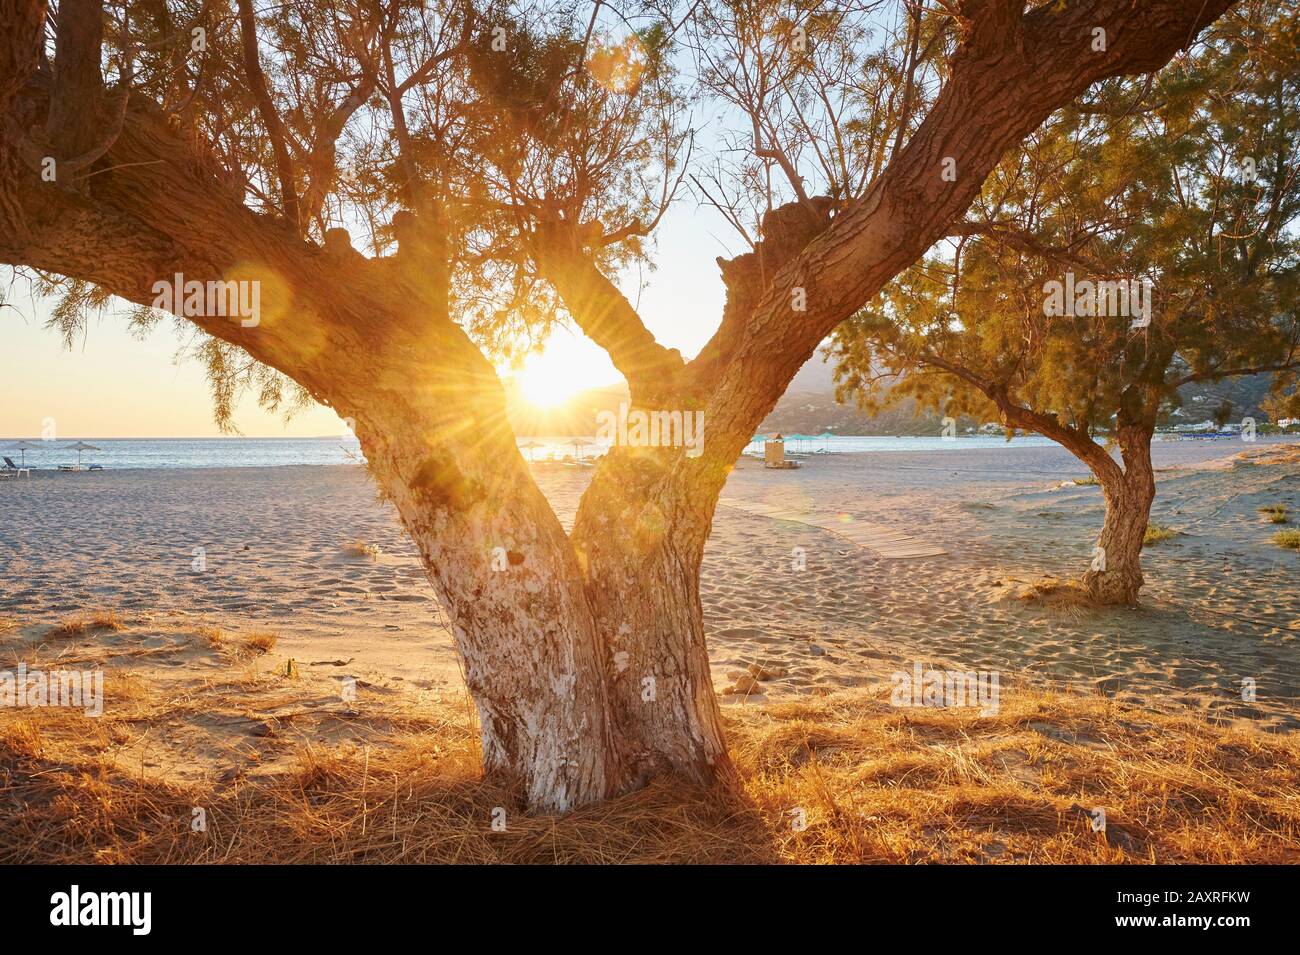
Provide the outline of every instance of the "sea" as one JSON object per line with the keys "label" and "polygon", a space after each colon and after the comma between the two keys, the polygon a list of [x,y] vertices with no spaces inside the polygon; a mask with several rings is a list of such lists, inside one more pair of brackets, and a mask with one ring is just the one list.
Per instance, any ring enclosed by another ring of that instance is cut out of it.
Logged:
{"label": "sea", "polygon": [[[78,464],[78,453],[66,446],[80,440],[97,448],[81,452],[80,461],[83,467],[94,464],[113,469],[146,469],[267,467],[295,465],[362,465],[365,461],[355,437],[328,436],[297,438],[252,438],[244,437],[133,439],[105,438],[66,438],[51,442],[31,441],[40,447],[23,453],[13,448],[16,439],[0,439],[0,453],[33,470],[52,470],[63,464]],[[787,456],[885,451],[951,451],[982,448],[1051,446],[1054,442],[1038,436],[1018,436],[1009,443],[1003,436],[972,435],[953,438],[893,436],[786,436]],[[607,449],[590,437],[551,436],[519,438],[522,455],[536,461],[599,457]],[[763,443],[757,439],[745,450],[748,455],[761,455]]]}

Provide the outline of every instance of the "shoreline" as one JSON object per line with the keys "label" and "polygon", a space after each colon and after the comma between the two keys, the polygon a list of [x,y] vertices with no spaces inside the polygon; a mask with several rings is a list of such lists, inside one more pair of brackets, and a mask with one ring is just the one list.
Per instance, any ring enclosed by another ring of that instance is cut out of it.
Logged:
{"label": "shoreline", "polygon": [[[956,439],[944,439],[934,436],[846,436],[837,437],[883,440],[926,441],[922,446],[827,450],[787,450],[787,457],[810,463],[836,458],[878,457],[884,455],[938,455],[986,451],[1013,454],[1047,448],[1074,469],[1086,472],[1086,467],[1058,444],[1040,436],[1021,436],[1008,441],[998,436],[959,435]],[[89,464],[103,464],[93,473],[218,471],[293,468],[365,468],[364,459],[356,458],[347,460],[315,461],[261,461],[254,463],[191,464],[148,466],[87,460],[81,471],[69,472],[32,462],[25,464],[15,458],[15,463],[31,472],[31,477],[89,473]],[[1300,434],[1265,435],[1254,442],[1243,442],[1231,437],[1155,436],[1152,453],[1159,458],[1164,451],[1179,459],[1232,455],[1234,449],[1239,451],[1272,445],[1300,445]],[[87,439],[105,441],[120,440],[142,443],[157,441],[188,443],[255,441],[278,442],[322,442],[330,439],[229,438],[165,439]],[[558,458],[531,459],[523,448],[526,463],[541,468],[564,463]],[[761,454],[750,450],[751,444],[737,457],[737,464],[747,461],[761,461]],[[568,446],[564,438],[550,436],[555,447]],[[584,458],[597,461],[602,454],[586,453]],[[1180,466],[1158,463],[1157,467]],[[27,479],[25,475],[14,480],[20,482]],[[908,470],[923,470],[914,465]],[[1027,473],[1017,467],[1016,473]],[[937,470],[951,470],[940,466]]]}

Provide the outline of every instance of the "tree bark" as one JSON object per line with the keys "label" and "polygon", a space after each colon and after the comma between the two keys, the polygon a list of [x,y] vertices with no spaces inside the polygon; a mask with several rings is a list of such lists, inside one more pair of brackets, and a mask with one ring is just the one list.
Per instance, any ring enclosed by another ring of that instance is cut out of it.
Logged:
{"label": "tree bark", "polygon": [[1093,563],[1083,576],[1083,582],[1091,599],[1100,605],[1137,605],[1139,592],[1144,582],[1140,566],[1140,556],[1152,498],[1134,490],[1127,480],[1118,486],[1102,484],[1105,501],[1105,519]]}
{"label": "tree bark", "polygon": [[693,460],[681,458],[670,449],[614,448],[603,460],[582,502],[572,534],[572,543],[586,574],[588,592],[598,628],[605,638],[607,682],[623,789],[636,788],[651,777],[668,773],[706,784],[729,779],[733,772],[726,748],[719,708],[711,679],[699,591],[700,568],[716,495]]}
{"label": "tree bark", "polygon": [[1041,434],[1059,443],[1089,468],[1102,487],[1105,509],[1103,528],[1090,565],[1081,580],[1091,600],[1102,605],[1135,605],[1143,582],[1140,566],[1140,555],[1155,489],[1150,447],[1154,427],[1152,414],[1142,423],[1133,423],[1128,408],[1122,408],[1118,416],[1117,441],[1121,450],[1122,466],[1082,429],[1065,426],[1057,417],[1030,410],[1014,402],[1005,388],[974,380],[998,406],[1006,425]]}
{"label": "tree bark", "polygon": [[1136,605],[1144,580],[1140,566],[1140,557],[1155,491],[1150,445],[1153,432],[1153,426],[1123,423],[1119,426],[1117,436],[1124,465],[1123,471],[1117,474],[1118,469],[1093,469],[1101,483],[1105,504],[1105,518],[1093,564],[1083,576],[1083,583],[1092,599],[1102,605]]}

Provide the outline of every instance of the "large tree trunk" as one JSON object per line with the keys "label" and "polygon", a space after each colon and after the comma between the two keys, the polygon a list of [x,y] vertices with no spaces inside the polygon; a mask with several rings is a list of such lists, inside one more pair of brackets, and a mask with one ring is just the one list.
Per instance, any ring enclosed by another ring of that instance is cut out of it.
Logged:
{"label": "large tree trunk", "polygon": [[531,808],[560,811],[640,787],[655,776],[672,775],[707,785],[733,777],[710,672],[699,592],[700,566],[717,490],[689,466],[667,467],[676,454],[664,449],[618,449],[605,458],[582,503],[570,540],[530,477],[508,429],[466,436],[466,451],[431,448],[425,435],[449,426],[433,404],[418,411],[387,394],[358,406],[356,427],[372,471],[393,501],[449,614],[469,689],[481,717],[485,769],[518,780]]}
{"label": "large tree trunk", "polygon": [[352,418],[372,474],[393,503],[418,548],[426,571],[450,619],[468,690],[480,714],[484,769],[515,781],[530,807],[560,812],[607,797],[619,787],[617,749],[612,743],[602,639],[593,617],[580,564],[560,523],[528,471],[507,420],[505,394],[491,366],[459,329],[448,322],[415,346],[408,342],[381,357],[368,352],[366,362],[342,362],[322,391],[339,413]]}
{"label": "large tree trunk", "polygon": [[357,430],[374,476],[390,497],[419,550],[426,571],[450,619],[467,686],[480,715],[484,768],[517,782],[530,807],[558,812],[607,797],[617,784],[599,640],[577,562],[545,498],[532,485],[512,441],[502,446],[489,468],[429,446],[421,436],[424,421],[415,415],[391,428],[392,415],[386,411],[378,428],[375,413],[361,412]]}

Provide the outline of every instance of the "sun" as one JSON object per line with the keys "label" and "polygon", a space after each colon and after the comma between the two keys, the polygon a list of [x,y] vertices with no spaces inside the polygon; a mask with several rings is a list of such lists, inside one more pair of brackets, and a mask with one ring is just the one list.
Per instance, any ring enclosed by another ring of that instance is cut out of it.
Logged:
{"label": "sun", "polygon": [[581,390],[583,386],[581,379],[567,364],[545,353],[527,358],[516,380],[524,396],[532,405],[542,408],[551,408],[565,403]]}
{"label": "sun", "polygon": [[608,386],[620,378],[603,350],[585,338],[560,333],[551,335],[541,350],[527,356],[518,370],[513,373],[514,386],[526,401],[536,408],[549,409],[563,405],[584,391]]}

